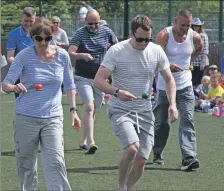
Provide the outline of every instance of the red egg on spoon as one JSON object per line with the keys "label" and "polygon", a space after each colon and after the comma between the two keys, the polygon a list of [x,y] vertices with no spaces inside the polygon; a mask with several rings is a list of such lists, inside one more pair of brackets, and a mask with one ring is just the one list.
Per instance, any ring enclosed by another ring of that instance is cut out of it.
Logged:
{"label": "red egg on spoon", "polygon": [[43,89],[43,85],[41,84],[35,84],[35,87],[36,91],[42,91]]}

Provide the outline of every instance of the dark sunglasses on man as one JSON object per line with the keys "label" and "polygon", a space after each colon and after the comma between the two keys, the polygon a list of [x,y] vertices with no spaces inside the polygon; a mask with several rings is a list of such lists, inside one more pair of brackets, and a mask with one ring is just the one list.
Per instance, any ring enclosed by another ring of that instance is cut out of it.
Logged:
{"label": "dark sunglasses on man", "polygon": [[137,38],[134,33],[133,31],[132,33],[133,35],[136,41],[136,42],[141,43],[144,41],[147,43],[154,41],[153,40],[153,38],[152,37],[142,38],[141,37]]}
{"label": "dark sunglasses on man", "polygon": [[40,42],[44,40],[47,42],[51,41],[52,40],[52,36],[48,36],[44,38],[43,37],[39,35],[35,35],[34,37],[33,35],[33,39],[38,42]]}
{"label": "dark sunglasses on man", "polygon": [[94,23],[89,23],[87,24],[92,26],[93,25],[98,25],[100,23],[98,22]]}

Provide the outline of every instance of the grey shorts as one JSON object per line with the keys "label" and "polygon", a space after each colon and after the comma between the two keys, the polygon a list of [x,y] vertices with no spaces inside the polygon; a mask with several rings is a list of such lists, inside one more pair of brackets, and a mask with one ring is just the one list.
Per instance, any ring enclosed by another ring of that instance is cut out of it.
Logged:
{"label": "grey shorts", "polygon": [[[108,116],[109,118],[114,132],[118,137],[120,141],[121,147],[124,149],[130,145],[135,144],[133,143],[139,142],[140,148],[139,146],[138,155],[139,155],[146,159],[148,159],[152,148],[154,144],[154,125],[155,119],[152,110],[150,111],[138,112],[136,116],[136,112],[130,112],[129,114],[129,111],[118,108],[113,107],[109,105],[108,106]],[[139,126],[140,131],[138,134],[138,124]]]}
{"label": "grey shorts", "polygon": [[80,76],[75,75],[74,78],[74,83],[76,84],[76,88],[81,98],[84,103],[87,103],[91,101],[94,101],[96,109],[102,106],[102,103],[104,99],[104,93],[98,89],[94,87],[93,81],[92,79],[88,79]]}

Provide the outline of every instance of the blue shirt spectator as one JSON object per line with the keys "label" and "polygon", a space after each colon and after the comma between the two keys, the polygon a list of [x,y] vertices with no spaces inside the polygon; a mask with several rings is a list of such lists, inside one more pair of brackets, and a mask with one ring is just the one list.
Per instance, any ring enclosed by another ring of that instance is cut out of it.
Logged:
{"label": "blue shirt spectator", "polygon": [[10,64],[12,63],[15,57],[20,51],[29,46],[33,46],[34,44],[33,40],[32,39],[29,34],[29,32],[36,19],[36,10],[31,7],[25,7],[23,10],[21,20],[21,26],[18,27],[10,32],[7,42],[7,59]]}
{"label": "blue shirt spectator", "polygon": [[[7,60],[9,64],[12,64],[15,58],[15,57],[20,51],[29,46],[33,46],[35,44],[29,34],[29,32],[32,26],[36,19],[36,11],[31,7],[25,7],[23,10],[22,16],[21,19],[21,26],[18,27],[10,32],[7,42],[7,47],[6,45],[7,53]],[[15,98],[16,98],[20,95],[17,93],[15,93]],[[17,79],[16,84],[19,83],[19,79]]]}
{"label": "blue shirt spectator", "polygon": [[24,31],[24,29],[22,25],[18,27],[10,32],[7,42],[7,51],[15,50],[15,55],[16,55],[22,50],[28,47],[29,46],[33,46],[34,44],[34,42],[28,33]]}

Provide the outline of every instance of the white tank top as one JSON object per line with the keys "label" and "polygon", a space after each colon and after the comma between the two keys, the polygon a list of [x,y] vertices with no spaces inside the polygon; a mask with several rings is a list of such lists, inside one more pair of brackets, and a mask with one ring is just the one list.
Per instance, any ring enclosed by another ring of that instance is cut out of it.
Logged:
{"label": "white tank top", "polygon": [[[187,37],[184,42],[180,43],[176,42],[174,38],[172,30],[172,26],[166,28],[167,32],[168,32],[169,36],[167,44],[165,48],[165,52],[167,56],[170,63],[174,63],[183,68],[183,69],[187,69],[190,65],[191,55],[192,54],[194,50],[193,37],[193,31],[191,28],[188,30]],[[181,72],[177,72],[173,73],[173,74],[176,84],[177,91],[178,90],[182,89],[188,86],[192,86],[192,75],[190,70],[184,70]],[[157,89],[161,90],[165,90],[166,89],[165,82],[160,74],[159,73],[157,84]]]}

